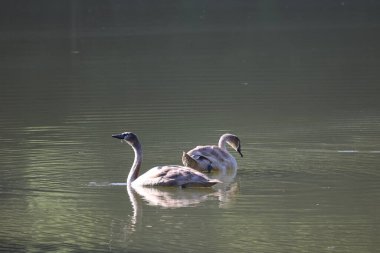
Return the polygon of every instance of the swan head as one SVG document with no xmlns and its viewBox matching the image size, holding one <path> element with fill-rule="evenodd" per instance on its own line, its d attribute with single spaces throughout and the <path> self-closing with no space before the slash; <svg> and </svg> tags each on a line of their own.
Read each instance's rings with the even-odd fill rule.
<svg viewBox="0 0 380 253">
<path fill-rule="evenodd" d="M 137 135 L 131 132 L 123 132 L 125 133 L 117 134 L 113 134 L 112 137 L 115 138 L 123 140 L 129 144 L 129 145 L 133 146 L 137 146 L 139 143 L 139 141 Z"/>
<path fill-rule="evenodd" d="M 243 156 L 243 155 L 241 151 L 241 142 L 239 138 L 235 135 L 230 134 L 227 139 L 227 143 L 236 151 L 239 153 L 242 158 Z"/>
</svg>

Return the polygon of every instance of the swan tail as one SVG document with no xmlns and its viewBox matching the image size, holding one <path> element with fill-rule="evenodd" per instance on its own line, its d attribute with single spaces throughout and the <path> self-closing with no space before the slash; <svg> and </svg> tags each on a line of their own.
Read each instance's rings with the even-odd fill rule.
<svg viewBox="0 0 380 253">
<path fill-rule="evenodd" d="M 183 165 L 184 165 L 191 168 L 197 169 L 198 167 L 198 162 L 193 158 L 185 152 L 183 152 L 182 161 Z"/>
<path fill-rule="evenodd" d="M 207 157 L 200 155 L 196 157 L 197 158 L 191 156 L 185 152 L 183 152 L 182 161 L 183 165 L 194 169 L 201 172 L 206 172 L 210 173 L 213 168 L 212 163 Z"/>
</svg>

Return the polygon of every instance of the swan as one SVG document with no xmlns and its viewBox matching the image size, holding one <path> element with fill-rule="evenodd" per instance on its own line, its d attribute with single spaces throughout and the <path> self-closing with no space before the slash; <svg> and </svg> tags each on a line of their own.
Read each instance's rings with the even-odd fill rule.
<svg viewBox="0 0 380 253">
<path fill-rule="evenodd" d="M 206 172 L 217 171 L 225 174 L 230 169 L 237 171 L 237 163 L 235 158 L 229 153 L 226 147 L 227 143 L 243 157 L 241 150 L 240 140 L 237 136 L 232 134 L 226 133 L 221 136 L 218 143 L 218 146 L 212 145 L 203 146 L 199 146 L 187 152 L 183 152 L 182 159 L 183 165 L 190 167 L 199 171 Z"/>
<path fill-rule="evenodd" d="M 186 186 L 195 187 L 210 187 L 221 181 L 215 179 L 211 179 L 199 172 L 191 168 L 177 165 L 158 166 L 151 169 L 139 176 L 139 172 L 142 162 L 142 147 L 138 139 L 137 135 L 131 132 L 123 132 L 125 133 L 111 135 L 112 137 L 126 141 L 132 148 L 135 154 L 134 161 L 127 178 L 127 186 L 132 186 L 132 188 L 136 188 L 140 186 L 173 186 L 188 187 Z"/>
</svg>

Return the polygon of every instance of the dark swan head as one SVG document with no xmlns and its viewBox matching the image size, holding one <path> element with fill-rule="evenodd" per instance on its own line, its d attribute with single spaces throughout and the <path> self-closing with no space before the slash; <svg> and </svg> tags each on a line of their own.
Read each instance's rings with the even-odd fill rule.
<svg viewBox="0 0 380 253">
<path fill-rule="evenodd" d="M 125 133 L 117 134 L 113 134 L 112 137 L 126 141 L 129 144 L 133 146 L 137 145 L 139 142 L 137 135 L 131 132 L 123 132 Z"/>
<path fill-rule="evenodd" d="M 241 151 L 241 142 L 239 138 L 235 135 L 229 134 L 227 139 L 227 143 L 236 151 L 240 154 L 241 157 L 243 157 L 243 155 Z"/>
</svg>

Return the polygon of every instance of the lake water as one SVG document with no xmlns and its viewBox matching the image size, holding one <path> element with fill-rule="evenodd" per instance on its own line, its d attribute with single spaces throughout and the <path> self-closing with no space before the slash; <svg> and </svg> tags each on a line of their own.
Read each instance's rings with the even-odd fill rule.
<svg viewBox="0 0 380 253">
<path fill-rule="evenodd" d="M 340 3 L 288 4 L 264 1 L 215 3 L 123 1 L 65 1 L 58 4 L 44 0 L 44 5 L 27 3 L 20 7 L 13 1 L 1 8 L 0 61 L 0 171 L 0 251 L 9 252 L 377 252 L 379 247 L 380 211 L 380 71 L 380 32 L 379 5 L 369 1 Z M 242 142 L 243 159 L 234 152 L 239 166 L 238 174 L 228 182 L 210 189 L 162 189 L 139 192 L 127 191 L 124 182 L 134 157 L 130 146 L 113 139 L 110 134 L 133 130 L 139 137 L 144 149 L 143 171 L 158 165 L 180 163 L 182 152 L 201 144 L 216 144 L 222 133 L 231 132 L 239 136 Z"/>
</svg>

